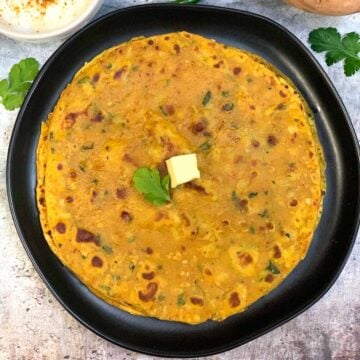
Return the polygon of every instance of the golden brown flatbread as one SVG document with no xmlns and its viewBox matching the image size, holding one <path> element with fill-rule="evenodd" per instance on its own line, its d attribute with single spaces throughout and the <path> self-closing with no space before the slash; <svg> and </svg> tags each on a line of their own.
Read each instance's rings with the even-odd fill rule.
<svg viewBox="0 0 360 360">
<path fill-rule="evenodd" d="M 323 155 L 307 105 L 291 82 L 260 57 L 194 34 L 180 32 L 144 38 L 136 38 L 103 52 L 81 69 L 62 94 L 53 112 L 43 124 L 37 152 L 37 193 L 40 218 L 46 240 L 54 253 L 87 287 L 102 299 L 130 313 L 195 324 L 211 319 L 220 320 L 244 310 L 279 284 L 305 256 L 318 222 L 325 188 Z M 134 188 L 133 174 L 140 167 L 158 168 L 162 177 L 166 171 L 165 161 L 174 155 L 197 153 L 201 178 L 171 190 L 171 202 L 156 207 Z"/>
</svg>

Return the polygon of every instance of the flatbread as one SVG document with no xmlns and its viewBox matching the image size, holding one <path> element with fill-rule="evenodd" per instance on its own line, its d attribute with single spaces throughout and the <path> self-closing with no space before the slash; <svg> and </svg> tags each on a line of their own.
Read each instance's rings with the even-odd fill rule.
<svg viewBox="0 0 360 360">
<path fill-rule="evenodd" d="M 319 220 L 325 188 L 323 155 L 311 114 L 305 102 L 292 83 L 284 75 L 258 56 L 185 31 L 146 38 L 136 38 L 105 51 L 81 68 L 64 91 L 54 109 L 42 126 L 37 153 L 37 196 L 41 223 L 46 240 L 54 253 L 91 291 L 107 302 L 129 313 L 194 324 L 211 319 L 219 321 L 240 312 L 278 286 L 305 256 Z M 201 178 L 171 190 L 171 202 L 157 207 L 136 190 L 132 180 L 135 170 L 141 167 L 158 168 L 162 177 L 166 172 L 165 160 L 173 156 L 196 152 Z"/>
</svg>

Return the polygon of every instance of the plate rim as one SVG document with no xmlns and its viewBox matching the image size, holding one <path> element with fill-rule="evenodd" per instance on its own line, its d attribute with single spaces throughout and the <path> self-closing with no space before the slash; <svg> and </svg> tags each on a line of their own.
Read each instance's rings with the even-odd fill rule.
<svg viewBox="0 0 360 360">
<path fill-rule="evenodd" d="M 348 249 L 345 257 L 332 279 L 320 293 L 306 302 L 303 306 L 295 310 L 290 316 L 273 323 L 254 334 L 232 343 L 209 350 L 202 350 L 192 354 L 169 354 L 161 350 L 152 348 L 145 349 L 133 345 L 129 346 L 124 342 L 115 340 L 105 335 L 79 316 L 60 297 L 49 282 L 31 251 L 19 220 L 13 197 L 14 190 L 11 181 L 11 175 L 12 169 L 15 165 L 12 160 L 16 140 L 25 110 L 37 86 L 51 65 L 69 44 L 92 27 L 111 17 L 138 10 L 150 10 L 168 8 L 172 9 L 181 8 L 202 11 L 222 12 L 253 17 L 266 22 L 284 32 L 301 50 L 305 52 L 321 75 L 337 100 L 340 109 L 346 120 L 346 124 L 351 135 L 351 139 L 357 160 L 360 161 L 360 147 L 355 130 L 345 106 L 336 88 L 323 68 L 315 57 L 300 39 L 278 22 L 266 16 L 238 9 L 211 5 L 183 5 L 167 3 L 156 3 L 152 4 L 134 5 L 112 11 L 97 18 L 75 33 L 56 49 L 42 66 L 27 95 L 15 120 L 8 148 L 6 164 L 6 184 L 8 201 L 13 221 L 20 240 L 33 266 L 45 285 L 63 308 L 85 327 L 105 340 L 129 350 L 149 355 L 185 358 L 194 356 L 201 357 L 217 354 L 231 350 L 263 335 L 297 317 L 321 299 L 334 284 L 343 270 L 353 249 L 359 229 L 360 221 L 360 195 L 357 200 L 357 218 L 353 225 L 352 237 L 348 244 Z M 360 178 L 360 168 L 358 162 L 358 178 Z"/>
</svg>

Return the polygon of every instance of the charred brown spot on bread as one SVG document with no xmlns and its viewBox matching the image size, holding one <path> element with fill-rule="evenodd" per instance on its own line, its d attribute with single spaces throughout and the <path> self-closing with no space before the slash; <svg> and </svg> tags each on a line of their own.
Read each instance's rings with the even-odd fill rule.
<svg viewBox="0 0 360 360">
<path fill-rule="evenodd" d="M 102 267 L 103 265 L 103 261 L 100 257 L 96 256 L 94 256 L 91 261 L 92 266 L 97 267 Z"/>
<path fill-rule="evenodd" d="M 122 188 L 117 188 L 116 191 L 116 195 L 118 199 L 125 199 L 127 196 L 127 191 L 125 187 L 120 187 Z"/>
<path fill-rule="evenodd" d="M 292 199 L 290 202 L 290 206 L 294 207 L 297 206 L 298 202 L 296 199 Z"/>
<path fill-rule="evenodd" d="M 156 294 L 158 290 L 158 284 L 154 282 L 150 282 L 146 287 L 146 290 L 144 291 L 138 291 L 138 296 L 140 300 L 144 302 L 148 302 L 154 300 Z"/>
<path fill-rule="evenodd" d="M 260 146 L 260 142 L 254 139 L 251 141 L 251 143 L 254 148 L 258 148 Z"/>
<path fill-rule="evenodd" d="M 132 215 L 127 211 L 123 210 L 125 211 L 122 211 L 120 216 L 123 221 L 127 223 L 130 223 L 133 219 Z"/>
<path fill-rule="evenodd" d="M 190 297 L 190 301 L 193 305 L 202 306 L 204 305 L 204 300 L 202 298 L 194 297 Z"/>
<path fill-rule="evenodd" d="M 142 273 L 142 278 L 146 280 L 150 280 L 154 279 L 155 275 L 155 272 L 152 271 L 147 273 Z"/>
<path fill-rule="evenodd" d="M 193 134 L 197 135 L 198 134 L 202 132 L 206 129 L 206 125 L 205 122 L 201 121 L 198 122 L 192 125 L 191 129 Z"/>
<path fill-rule="evenodd" d="M 237 255 L 238 258 L 240 263 L 242 266 L 246 266 L 253 262 L 253 259 L 251 255 L 245 252 L 239 252 Z"/>
<path fill-rule="evenodd" d="M 267 274 L 265 278 L 265 282 L 272 283 L 274 279 L 274 276 L 271 274 Z"/>
<path fill-rule="evenodd" d="M 58 222 L 55 228 L 58 233 L 63 234 L 66 232 L 66 226 L 63 222 L 59 222 L 59 224 Z"/>
<path fill-rule="evenodd" d="M 67 196 L 66 199 L 67 204 L 68 203 L 72 203 L 74 200 L 72 196 Z"/>
<path fill-rule="evenodd" d="M 79 242 L 89 243 L 93 242 L 95 244 L 99 246 L 100 245 L 100 241 L 98 237 L 94 234 L 91 232 L 81 228 L 78 228 L 77 230 L 76 237 L 76 241 Z"/>
<path fill-rule="evenodd" d="M 125 68 L 121 68 L 114 72 L 113 79 L 115 80 L 119 80 L 122 76 L 123 72 L 124 74 Z"/>
<path fill-rule="evenodd" d="M 267 139 L 267 141 L 270 146 L 274 146 L 278 144 L 278 139 L 273 135 L 269 135 Z"/>
<path fill-rule="evenodd" d="M 206 194 L 208 194 L 207 193 L 204 187 L 196 183 L 191 181 L 192 182 L 185 183 L 184 186 L 185 188 L 193 190 L 199 193 Z"/>
<path fill-rule="evenodd" d="M 102 112 L 100 111 L 98 111 L 94 113 L 91 119 L 92 122 L 102 122 L 104 119 L 105 118 Z"/>
<path fill-rule="evenodd" d="M 234 67 L 233 70 L 233 74 L 236 75 L 240 74 L 242 69 L 240 68 L 242 67 Z"/>
<path fill-rule="evenodd" d="M 232 292 L 229 299 L 229 303 L 230 307 L 234 308 L 239 306 L 241 302 L 239 296 L 240 295 L 236 292 Z"/>
<path fill-rule="evenodd" d="M 278 245 L 274 245 L 273 249 L 274 251 L 273 257 L 276 258 L 281 258 L 281 254 L 282 255 L 280 247 Z"/>
<path fill-rule="evenodd" d="M 146 247 L 144 250 L 145 253 L 149 255 L 153 254 L 153 249 L 150 247 Z"/>
</svg>

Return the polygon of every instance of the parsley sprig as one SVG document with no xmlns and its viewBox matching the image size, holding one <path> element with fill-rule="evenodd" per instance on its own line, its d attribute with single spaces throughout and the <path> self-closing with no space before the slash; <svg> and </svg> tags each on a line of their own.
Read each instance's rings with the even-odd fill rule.
<svg viewBox="0 0 360 360">
<path fill-rule="evenodd" d="M 155 205 L 162 205 L 169 201 L 170 201 L 170 197 L 169 186 L 170 180 L 169 175 L 164 176 L 161 180 L 161 178 L 158 170 L 145 167 L 141 167 L 135 171 L 133 176 L 133 180 L 135 187 L 139 192 L 143 193 L 145 199 Z"/>
<path fill-rule="evenodd" d="M 346 33 L 342 38 L 338 31 L 334 28 L 328 27 L 330 28 L 319 28 L 314 30 L 309 34 L 309 38 L 308 40 L 313 50 L 317 52 L 326 52 L 325 59 L 328 66 L 330 66 L 344 59 L 344 72 L 346 76 L 353 76 L 360 68 L 360 59 L 359 55 L 360 49 L 360 35 L 355 32 Z"/>
<path fill-rule="evenodd" d="M 18 64 L 13 65 L 7 79 L 0 80 L 0 101 L 7 110 L 13 110 L 21 106 L 28 91 L 39 70 L 39 63 L 33 58 L 27 58 L 22 60 Z"/>
</svg>

